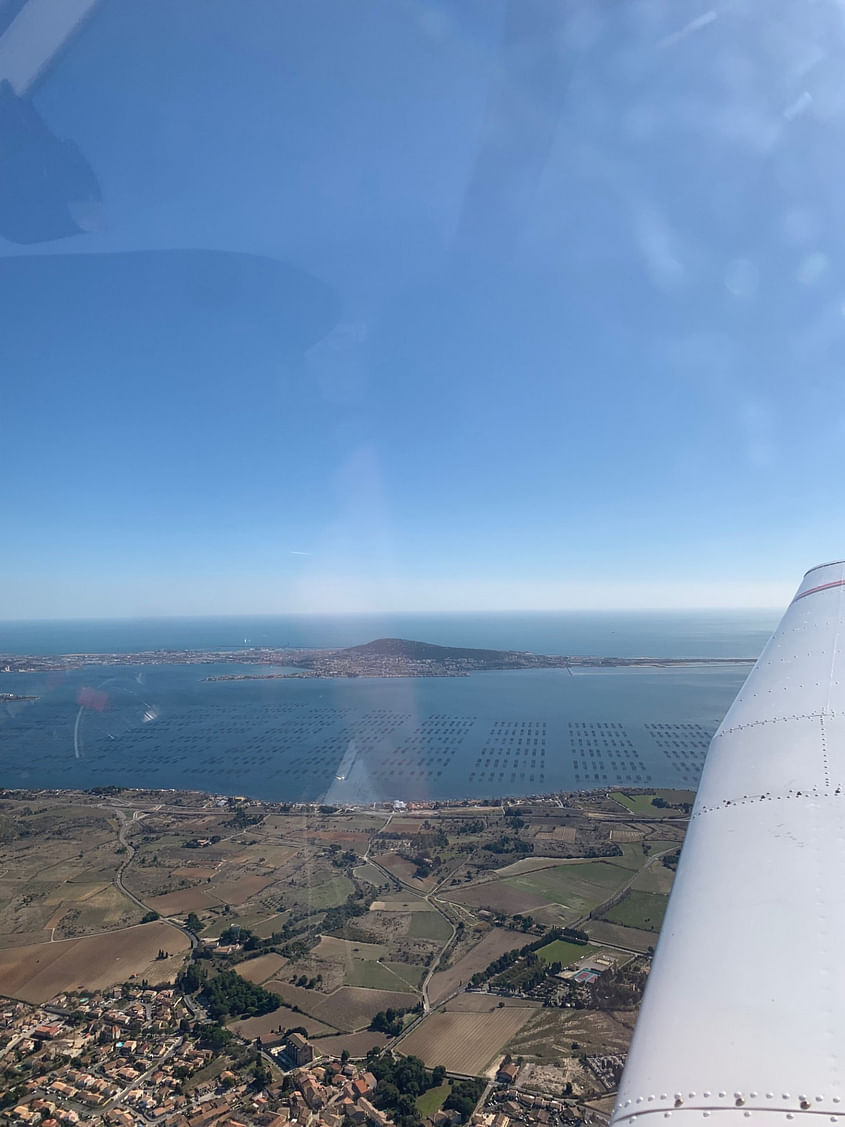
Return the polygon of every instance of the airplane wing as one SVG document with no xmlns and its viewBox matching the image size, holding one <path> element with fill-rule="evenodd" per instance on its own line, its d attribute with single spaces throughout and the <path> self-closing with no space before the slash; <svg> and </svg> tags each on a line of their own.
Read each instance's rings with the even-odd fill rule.
<svg viewBox="0 0 845 1127">
<path fill-rule="evenodd" d="M 744 1127 L 751 1122 L 845 1123 L 845 835 L 845 560 L 814 568 L 805 575 L 797 593 L 711 743 L 613 1116 L 613 1127 L 702 1124 L 709 1119 L 714 1127 Z"/>
</svg>

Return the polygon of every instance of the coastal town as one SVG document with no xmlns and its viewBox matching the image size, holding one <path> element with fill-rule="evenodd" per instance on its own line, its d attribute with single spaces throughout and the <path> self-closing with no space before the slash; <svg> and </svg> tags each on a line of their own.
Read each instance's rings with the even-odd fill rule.
<svg viewBox="0 0 845 1127">
<path fill-rule="evenodd" d="M 447 1078 L 444 1069 L 427 1070 L 411 1057 L 411 1085 L 428 1083 L 409 1113 L 390 1078 L 403 1064 L 376 1051 L 363 1060 L 317 1054 L 314 1045 L 299 1032 L 291 1032 L 268 1052 L 258 1040 L 249 1044 L 225 1036 L 219 1026 L 204 1024 L 184 997 L 171 987 L 130 984 L 91 994 L 60 994 L 45 1008 L 8 1000 L 0 1008 L 1 1121 L 11 1127 L 76 1127 L 81 1124 L 104 1124 L 108 1127 L 287 1127 L 389 1127 L 416 1122 L 421 1127 L 456 1127 L 467 1122 L 480 1127 L 509 1127 L 510 1123 L 551 1127 L 583 1123 L 585 1110 L 567 1101 L 542 1097 L 513 1087 L 520 1068 L 505 1056 L 492 1081 L 484 1083 Z"/>
</svg>

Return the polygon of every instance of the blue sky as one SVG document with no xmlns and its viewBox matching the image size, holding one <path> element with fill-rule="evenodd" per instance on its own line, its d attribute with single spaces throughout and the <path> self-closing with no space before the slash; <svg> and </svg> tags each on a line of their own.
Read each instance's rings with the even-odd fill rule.
<svg viewBox="0 0 845 1127">
<path fill-rule="evenodd" d="M 25 246 L 0 238 L 3 524 L 1 618 L 306 611 L 780 605 L 809 565 L 844 555 L 845 323 L 842 66 L 845 29 L 835 0 L 754 2 L 491 0 L 248 0 L 105 0 L 31 93 L 38 112 L 55 135 L 73 139 L 97 175 L 104 201 L 101 226 L 72 237 Z"/>
</svg>

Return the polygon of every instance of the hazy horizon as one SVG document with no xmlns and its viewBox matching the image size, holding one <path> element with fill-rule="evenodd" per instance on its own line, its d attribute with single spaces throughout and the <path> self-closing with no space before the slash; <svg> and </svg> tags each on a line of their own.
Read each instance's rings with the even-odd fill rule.
<svg viewBox="0 0 845 1127">
<path fill-rule="evenodd" d="M 5 617 L 0 620 L 0 631 L 5 624 L 72 623 L 115 623 L 224 620 L 229 621 L 296 618 L 311 619 L 323 617 L 328 619 L 349 618 L 427 618 L 473 616 L 501 616 L 558 614 L 594 616 L 627 615 L 668 615 L 738 613 L 782 614 L 785 605 L 735 605 L 723 605 L 573 607 L 559 606 L 524 608 L 507 606 L 503 607 L 402 609 L 285 611 L 236 611 L 182 614 L 176 613 L 160 614 L 67 615 Z"/>
</svg>

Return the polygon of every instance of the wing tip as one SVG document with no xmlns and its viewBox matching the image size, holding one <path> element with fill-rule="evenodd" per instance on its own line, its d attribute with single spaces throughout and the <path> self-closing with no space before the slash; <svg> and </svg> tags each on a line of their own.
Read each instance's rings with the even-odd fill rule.
<svg viewBox="0 0 845 1127">
<path fill-rule="evenodd" d="M 839 565 L 845 565 L 845 559 L 839 559 L 826 562 L 808 569 L 804 574 L 804 578 L 816 571 Z"/>
</svg>

